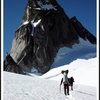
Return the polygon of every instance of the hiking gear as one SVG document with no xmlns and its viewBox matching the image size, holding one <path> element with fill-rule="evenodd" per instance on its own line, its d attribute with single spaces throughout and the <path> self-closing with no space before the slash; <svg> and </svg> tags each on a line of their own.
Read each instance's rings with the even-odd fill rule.
<svg viewBox="0 0 100 100">
<path fill-rule="evenodd" d="M 63 83 L 65 84 L 69 84 L 68 77 L 66 73 L 64 73 L 63 76 Z"/>
<path fill-rule="evenodd" d="M 69 96 L 69 85 L 68 84 L 64 84 L 64 93 L 66 96 L 66 90 L 67 88 L 67 93 Z"/>
<path fill-rule="evenodd" d="M 62 85 L 63 81 L 63 79 L 62 77 L 60 85 Z"/>
<path fill-rule="evenodd" d="M 67 75 L 69 71 L 69 70 L 64 71 L 66 72 Z"/>
<path fill-rule="evenodd" d="M 61 84 L 60 86 L 59 90 L 60 88 L 60 94 L 61 92 Z"/>
<path fill-rule="evenodd" d="M 62 75 L 65 71 L 63 70 L 61 71 Z"/>
<path fill-rule="evenodd" d="M 64 70 L 66 71 L 62 70 L 61 73 L 63 74 L 63 78 L 61 80 L 60 86 L 61 86 L 63 82 L 64 88 L 64 93 L 65 95 L 69 95 L 69 86 L 70 84 L 68 80 L 68 74 L 69 70 Z M 66 94 L 66 90 L 67 88 L 67 92 Z"/>
</svg>

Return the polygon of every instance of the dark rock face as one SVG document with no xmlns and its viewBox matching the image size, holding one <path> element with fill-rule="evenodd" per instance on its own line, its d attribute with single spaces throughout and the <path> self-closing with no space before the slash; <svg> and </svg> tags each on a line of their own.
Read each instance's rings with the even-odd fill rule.
<svg viewBox="0 0 100 100">
<path fill-rule="evenodd" d="M 25 12 L 22 23 L 21 24 L 17 30 L 16 30 L 14 38 L 12 43 L 12 47 L 9 56 L 10 54 L 9 58 L 11 58 L 13 62 L 16 63 L 18 68 L 16 69 L 14 65 L 9 65 L 10 68 L 7 70 L 6 70 L 7 64 L 7 63 L 4 64 L 4 70 L 9 71 L 15 72 L 14 70 L 17 70 L 17 72 L 17 73 L 30 72 L 32 68 L 36 68 L 39 72 L 43 73 L 47 72 L 50 68 L 51 64 L 52 64 L 57 53 L 59 49 L 60 48 L 65 46 L 71 48 L 73 44 L 78 43 L 79 43 L 79 37 L 84 38 L 82 39 L 87 39 L 93 44 L 97 43 L 96 42 L 96 38 L 90 33 L 81 25 L 78 25 L 81 23 L 75 18 L 69 19 L 67 15 L 66 15 L 61 7 L 57 4 L 56 0 L 28 0 L 28 3 L 26 9 L 25 7 Z M 7 56 L 5 60 L 6 61 L 7 61 Z M 21 72 L 19 71 L 21 68 Z M 11 69 L 15 69 L 13 70 L 13 71 Z"/>
<path fill-rule="evenodd" d="M 4 70 L 7 71 L 13 72 L 17 73 L 24 74 L 24 72 L 22 70 L 12 58 L 9 53 L 6 57 L 5 61 L 4 62 Z"/>
<path fill-rule="evenodd" d="M 96 44 L 96 37 L 93 36 L 88 30 L 84 28 L 82 24 L 78 21 L 76 17 L 72 17 L 74 18 L 71 18 L 71 22 L 73 26 L 77 32 L 79 36 L 80 37 L 85 40 L 87 39 L 88 40 L 93 44 Z"/>
</svg>

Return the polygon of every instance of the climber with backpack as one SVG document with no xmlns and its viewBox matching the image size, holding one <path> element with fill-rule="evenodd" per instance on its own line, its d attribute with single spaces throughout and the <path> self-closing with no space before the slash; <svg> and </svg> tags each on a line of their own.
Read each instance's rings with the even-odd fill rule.
<svg viewBox="0 0 100 100">
<path fill-rule="evenodd" d="M 69 96 L 69 86 L 70 84 L 68 80 L 68 74 L 69 70 L 63 71 L 62 69 L 61 73 L 63 74 L 63 78 L 61 79 L 60 88 L 63 82 L 64 88 L 64 94 L 66 95 L 68 94 Z M 66 93 L 66 88 L 67 90 L 67 94 Z"/>
</svg>

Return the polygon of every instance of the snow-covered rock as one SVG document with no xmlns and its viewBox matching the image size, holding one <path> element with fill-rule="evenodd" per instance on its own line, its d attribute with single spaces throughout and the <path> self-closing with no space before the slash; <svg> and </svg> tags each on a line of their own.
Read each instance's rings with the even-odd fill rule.
<svg viewBox="0 0 100 100">
<path fill-rule="evenodd" d="M 71 63 L 63 66 L 59 66 L 61 67 L 51 69 L 50 71 L 41 76 L 41 78 L 43 78 L 52 80 L 59 81 L 60 83 L 62 76 L 61 71 L 63 70 L 67 70 L 68 68 L 69 72 L 68 77 L 69 77 L 73 76 L 75 80 L 75 84 L 79 84 L 91 86 L 98 87 L 98 74 L 99 76 L 98 71 L 98 61 L 97 57 L 95 58 L 94 58 L 86 60 L 81 59 L 77 59 Z"/>
<path fill-rule="evenodd" d="M 63 65 L 68 64 L 77 59 L 84 58 L 82 59 L 87 59 L 92 58 L 96 56 L 96 37 L 89 32 L 78 20 L 76 17 L 70 18 L 66 15 L 64 11 L 56 1 L 57 0 L 28 0 L 27 6 L 26 6 L 24 15 L 22 23 L 16 31 L 15 34 L 10 52 L 10 58 L 6 57 L 4 62 L 6 62 L 3 67 L 7 67 L 9 63 L 9 66 L 10 68 L 4 68 L 5 71 L 13 72 L 17 72 L 14 70 L 13 71 L 10 69 L 14 69 L 16 67 L 11 68 L 11 67 L 15 65 L 11 65 L 10 59 L 11 58 L 12 58 L 14 62 L 18 65 L 23 72 L 28 73 L 26 72 L 31 72 L 32 69 L 37 69 L 38 71 L 39 72 L 43 74 L 50 70 L 50 68 L 58 67 Z M 36 8 L 40 8 L 42 10 L 37 10 Z"/>
</svg>

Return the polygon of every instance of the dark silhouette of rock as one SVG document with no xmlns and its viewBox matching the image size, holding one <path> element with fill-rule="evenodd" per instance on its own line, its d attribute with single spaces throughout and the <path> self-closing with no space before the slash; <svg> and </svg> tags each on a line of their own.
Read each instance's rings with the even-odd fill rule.
<svg viewBox="0 0 100 100">
<path fill-rule="evenodd" d="M 5 71 L 17 73 L 24 74 L 24 72 L 22 70 L 13 59 L 10 55 L 9 53 L 6 57 L 6 59 L 4 61 L 4 69 Z"/>
<path fill-rule="evenodd" d="M 85 28 L 84 27 L 77 19 L 78 18 L 74 17 L 72 19 L 71 17 L 71 22 L 78 34 L 81 38 L 85 40 L 88 39 L 92 44 L 96 44 L 96 37 L 95 37 Z"/>
<path fill-rule="evenodd" d="M 54 61 L 54 59 L 59 49 L 60 48 L 65 46 L 69 48 L 71 48 L 74 44 L 78 44 L 80 42 L 79 39 L 80 38 L 87 39 L 93 44 L 97 43 L 96 42 L 96 38 L 89 32 L 85 29 L 75 17 L 71 19 L 64 13 L 64 11 L 56 1 L 57 0 L 28 0 L 28 3 L 25 9 L 25 10 L 22 23 L 21 24 L 16 31 L 15 34 L 12 44 L 12 47 L 10 51 L 9 58 L 11 58 L 10 63 L 14 62 L 16 64 L 10 64 L 9 66 L 9 70 L 6 70 L 8 65 L 4 64 L 4 70 L 13 72 L 21 73 L 22 73 L 23 70 L 25 72 L 31 72 L 32 67 L 33 68 L 36 68 L 40 73 L 44 73 L 48 71 L 50 69 L 51 65 Z M 9 62 L 8 61 L 6 56 L 5 61 Z M 14 67 L 18 65 L 20 67 Z M 22 70 L 21 72 L 20 72 L 20 68 Z"/>
</svg>

